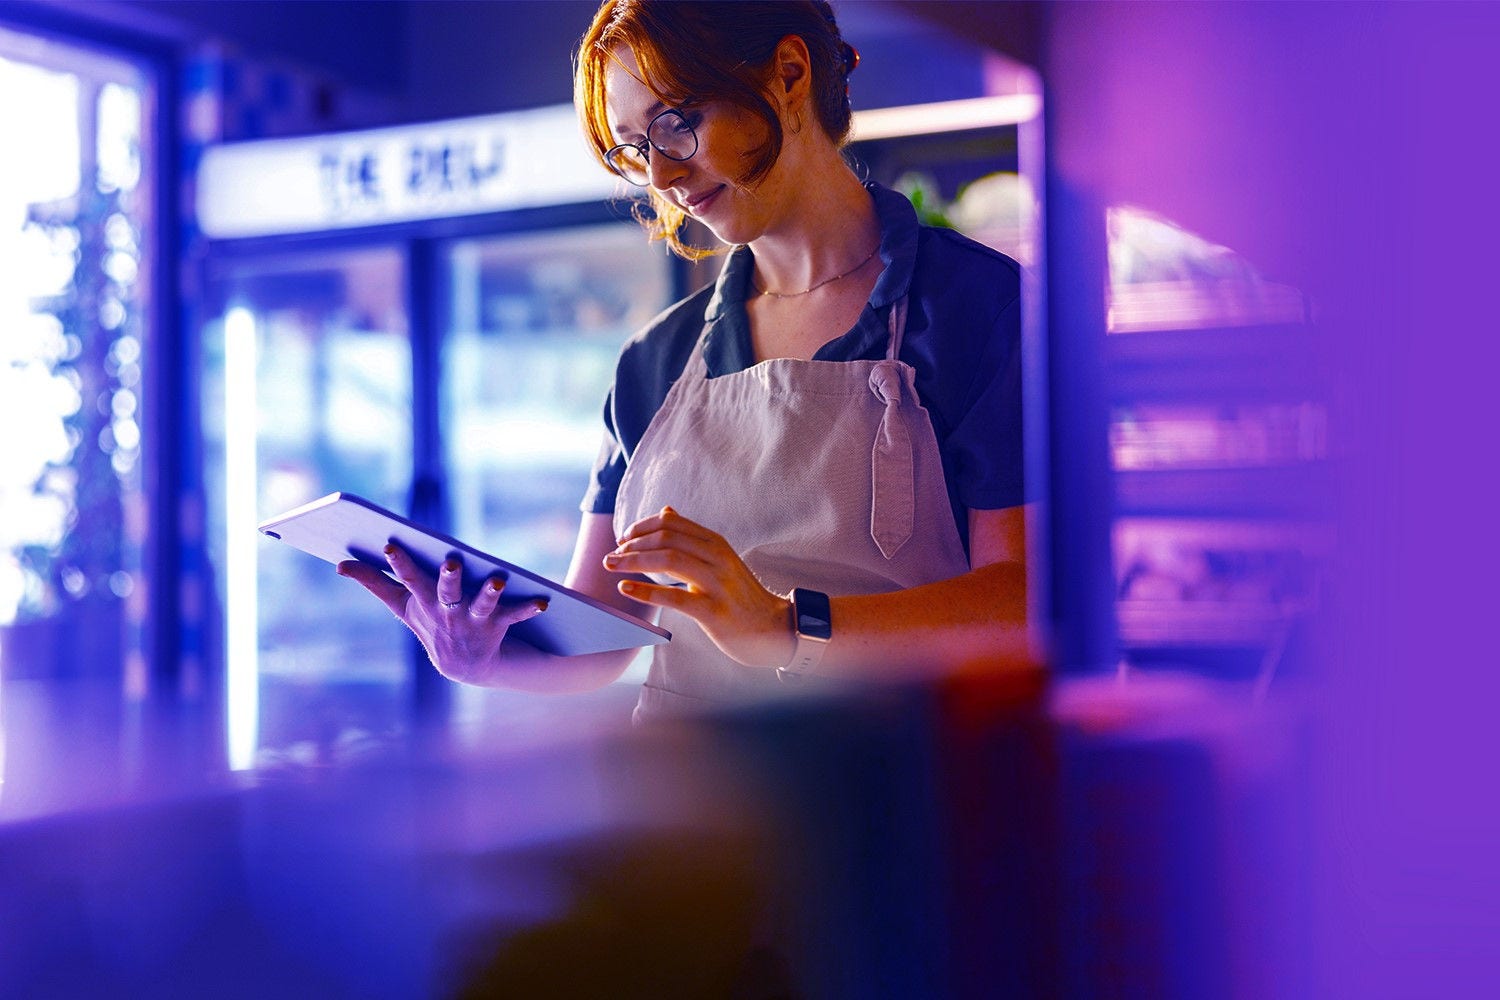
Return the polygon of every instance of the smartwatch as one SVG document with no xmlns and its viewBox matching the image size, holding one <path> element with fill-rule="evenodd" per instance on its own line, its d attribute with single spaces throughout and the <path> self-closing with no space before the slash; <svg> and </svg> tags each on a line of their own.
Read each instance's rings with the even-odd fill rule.
<svg viewBox="0 0 1500 1000">
<path fill-rule="evenodd" d="M 813 670 L 821 659 L 832 636 L 830 602 L 827 594 L 813 590 L 798 588 L 791 591 L 792 623 L 796 640 L 796 646 L 790 663 L 776 670 L 781 681 L 794 682 Z"/>
</svg>

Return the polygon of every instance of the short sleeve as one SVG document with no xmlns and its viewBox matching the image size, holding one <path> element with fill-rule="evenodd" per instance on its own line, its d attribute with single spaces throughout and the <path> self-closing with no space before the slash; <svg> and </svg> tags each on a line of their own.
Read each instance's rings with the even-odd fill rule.
<svg viewBox="0 0 1500 1000">
<path fill-rule="evenodd" d="M 961 396 L 963 404 L 950 413 L 952 424 L 946 439 L 947 463 L 955 479 L 952 492 L 960 504 L 971 509 L 1001 509 L 1025 504 L 1020 303 L 1017 296 L 1004 306 L 989 329 L 973 370 L 974 378 Z"/>
<path fill-rule="evenodd" d="M 611 514 L 614 510 L 618 490 L 626 469 L 626 454 L 615 427 L 614 412 L 614 390 L 612 389 L 605 401 L 603 416 L 604 431 L 600 446 L 580 508 L 585 513 Z"/>
</svg>

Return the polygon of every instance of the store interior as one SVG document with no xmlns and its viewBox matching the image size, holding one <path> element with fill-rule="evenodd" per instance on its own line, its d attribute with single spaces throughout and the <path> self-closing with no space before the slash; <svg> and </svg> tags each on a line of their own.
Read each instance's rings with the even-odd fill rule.
<svg viewBox="0 0 1500 1000">
<path fill-rule="evenodd" d="M 617 354 L 631 333 L 718 273 L 646 243 L 623 190 L 587 156 L 572 107 L 572 55 L 597 6 L 588 0 L 11 0 L 0 17 L 0 490 L 0 996 L 265 996 L 1397 996 L 1483 993 L 1494 921 L 1496 810 L 1472 769 L 1490 755 L 1487 570 L 1498 556 L 1489 513 L 1487 239 L 1497 219 L 1483 99 L 1499 15 L 1481 5 L 840 0 L 832 6 L 859 55 L 849 159 L 861 176 L 903 192 L 926 223 L 953 228 L 1021 263 L 1028 593 L 1033 656 L 1024 666 L 945 673 L 849 696 L 793 698 L 655 729 L 630 725 L 645 659 L 599 691 L 567 697 L 478 689 L 443 679 L 391 614 L 322 561 L 254 530 L 262 521 L 336 490 L 355 494 L 555 580 L 565 573 Z"/>
</svg>

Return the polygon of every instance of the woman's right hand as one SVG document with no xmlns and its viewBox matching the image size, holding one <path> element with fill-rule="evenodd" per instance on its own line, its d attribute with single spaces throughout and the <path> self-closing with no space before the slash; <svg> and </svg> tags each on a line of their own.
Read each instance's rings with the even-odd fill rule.
<svg viewBox="0 0 1500 1000">
<path fill-rule="evenodd" d="M 450 558 L 439 569 L 436 579 L 418 567 L 408 553 L 393 543 L 384 550 L 395 581 L 375 567 L 359 561 L 339 562 L 337 572 L 363 585 L 418 637 L 434 666 L 448 679 L 482 686 L 492 684 L 499 673 L 499 649 L 510 627 L 546 611 L 545 599 L 529 600 L 507 606 L 500 603 L 505 581 L 496 576 L 486 580 L 472 599 L 464 599 L 461 564 Z"/>
</svg>

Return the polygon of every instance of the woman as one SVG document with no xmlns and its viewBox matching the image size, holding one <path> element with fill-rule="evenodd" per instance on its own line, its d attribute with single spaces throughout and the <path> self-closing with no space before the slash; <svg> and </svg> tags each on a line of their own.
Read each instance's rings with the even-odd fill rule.
<svg viewBox="0 0 1500 1000">
<path fill-rule="evenodd" d="M 656 651 L 637 718 L 734 700 L 788 680 L 902 678 L 917 670 L 1013 660 L 1024 653 L 1025 581 L 1020 419 L 1019 268 L 1008 258 L 949 231 L 921 227 L 905 198 L 859 180 L 840 154 L 850 128 L 848 77 L 859 57 L 841 38 L 827 2 L 703 4 L 605 0 L 580 46 L 574 85 L 584 129 L 602 163 L 648 192 L 654 212 L 646 227 L 686 257 L 706 254 L 681 242 L 680 229 L 690 216 L 731 249 L 719 280 L 664 312 L 623 349 L 606 412 L 606 438 L 588 493 L 567 585 L 631 613 L 658 619 L 675 637 Z M 592 689 L 619 677 L 635 651 L 556 659 L 506 637 L 507 626 L 546 611 L 537 601 L 507 606 L 499 580 L 465 603 L 456 563 L 430 578 L 394 547 L 388 554 L 397 583 L 359 562 L 339 567 L 373 592 L 419 636 L 440 672 L 462 682 L 536 690 Z"/>
</svg>

